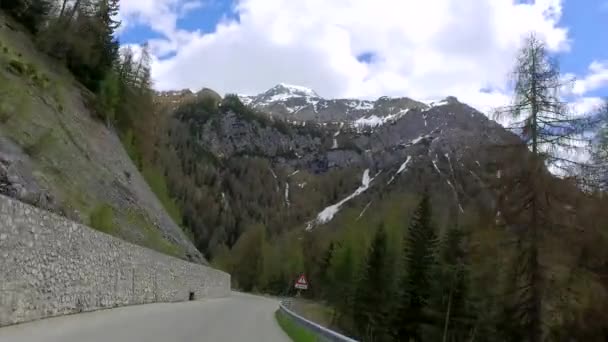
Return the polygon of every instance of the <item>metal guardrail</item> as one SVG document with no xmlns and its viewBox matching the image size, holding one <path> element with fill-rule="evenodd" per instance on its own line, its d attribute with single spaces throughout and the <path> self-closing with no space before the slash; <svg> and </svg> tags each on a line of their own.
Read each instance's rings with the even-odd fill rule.
<svg viewBox="0 0 608 342">
<path fill-rule="evenodd" d="M 293 319 L 295 323 L 315 333 L 319 337 L 321 341 L 332 342 L 358 342 L 358 341 L 340 334 L 322 326 L 307 319 L 291 311 L 288 307 L 291 307 L 291 300 L 284 300 L 280 302 L 279 310 Z"/>
</svg>

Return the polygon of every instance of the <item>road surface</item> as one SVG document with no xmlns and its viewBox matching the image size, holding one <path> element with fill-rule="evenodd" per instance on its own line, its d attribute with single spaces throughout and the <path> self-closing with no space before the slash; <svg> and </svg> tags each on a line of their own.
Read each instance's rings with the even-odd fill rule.
<svg viewBox="0 0 608 342">
<path fill-rule="evenodd" d="M 0 328 L 0 342 L 123 342 L 196 342 L 238 342 L 242 341 L 257 342 L 286 342 L 291 341 L 275 321 L 274 313 L 278 306 L 278 300 L 232 292 L 232 297 L 189 302 L 153 304 L 125 307 L 53 318 Z"/>
</svg>

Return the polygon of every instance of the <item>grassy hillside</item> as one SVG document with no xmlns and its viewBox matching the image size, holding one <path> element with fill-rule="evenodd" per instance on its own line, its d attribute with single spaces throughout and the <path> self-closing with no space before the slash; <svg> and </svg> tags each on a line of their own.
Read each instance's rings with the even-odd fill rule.
<svg viewBox="0 0 608 342">
<path fill-rule="evenodd" d="M 6 177 L 13 188 L 23 189 L 15 197 L 46 208 L 131 242 L 186 259 L 203 261 L 201 256 L 186 236 L 168 214 L 127 154 L 116 133 L 94 116 L 91 110 L 94 95 L 74 80 L 70 73 L 58 63 L 38 51 L 30 36 L 9 18 L 0 13 L 0 163 L 7 171 Z"/>
</svg>

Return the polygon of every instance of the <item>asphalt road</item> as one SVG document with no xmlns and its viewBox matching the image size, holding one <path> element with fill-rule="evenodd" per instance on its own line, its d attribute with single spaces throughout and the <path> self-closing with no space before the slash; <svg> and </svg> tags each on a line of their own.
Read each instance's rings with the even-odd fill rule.
<svg viewBox="0 0 608 342">
<path fill-rule="evenodd" d="M 278 306 L 277 300 L 238 293 L 232 293 L 232 297 L 180 303 L 140 305 L 53 318 L 0 328 L 0 342 L 119 342 L 123 341 L 128 342 L 238 342 L 242 341 L 257 342 L 286 342 L 290 341 L 275 320 L 274 313 Z"/>
</svg>

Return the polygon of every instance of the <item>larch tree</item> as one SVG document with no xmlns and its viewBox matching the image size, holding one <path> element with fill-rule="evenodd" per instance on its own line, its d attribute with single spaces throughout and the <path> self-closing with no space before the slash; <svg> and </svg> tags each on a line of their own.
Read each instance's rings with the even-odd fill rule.
<svg viewBox="0 0 608 342">
<path fill-rule="evenodd" d="M 508 292 L 512 298 L 509 318 L 516 326 L 515 330 L 523 332 L 522 339 L 532 342 L 541 341 L 543 334 L 543 292 L 544 288 L 543 267 L 540 263 L 540 252 L 543 232 L 553 228 L 562 227 L 550 210 L 555 209 L 561 198 L 554 198 L 550 189 L 551 171 L 559 173 L 569 170 L 579 162 L 568 158 L 568 152 L 583 144 L 584 139 L 580 130 L 584 125 L 584 119 L 574 118 L 560 92 L 569 85 L 560 73 L 558 64 L 551 57 L 544 43 L 532 33 L 526 40 L 517 57 L 513 74 L 514 88 L 514 103 L 498 112 L 499 117 L 508 116 L 514 121 L 510 129 L 521 137 L 520 142 L 509 146 L 502 146 L 504 162 L 497 171 L 498 196 L 497 215 L 507 227 L 517 233 L 516 248 L 517 252 L 512 285 Z"/>
<path fill-rule="evenodd" d="M 593 119 L 596 126 L 596 133 L 591 143 L 591 166 L 588 168 L 583 170 L 584 179 L 589 180 L 591 189 L 598 190 L 605 193 L 608 189 L 608 99 L 606 99 L 602 105 L 597 109 Z"/>
</svg>

